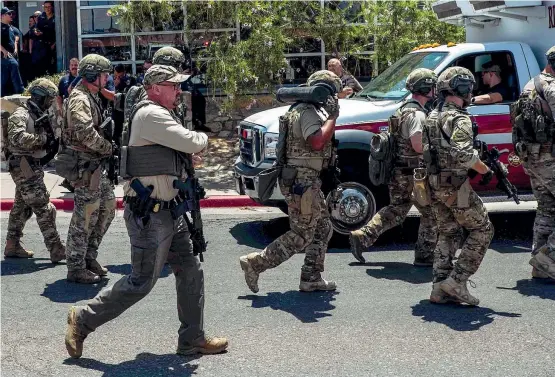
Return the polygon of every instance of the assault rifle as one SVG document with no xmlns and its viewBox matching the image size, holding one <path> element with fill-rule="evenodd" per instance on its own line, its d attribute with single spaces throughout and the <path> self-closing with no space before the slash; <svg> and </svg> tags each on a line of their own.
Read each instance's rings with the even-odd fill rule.
<svg viewBox="0 0 555 377">
<path fill-rule="evenodd" d="M 478 132 L 478 125 L 473 121 L 472 128 L 474 138 L 473 145 L 478 152 L 480 158 L 492 171 L 496 177 L 498 182 L 497 183 L 496 188 L 506 193 L 509 196 L 506 198 L 512 198 L 518 205 L 520 201 L 518 196 L 518 192 L 514 185 L 508 180 L 508 169 L 503 163 L 499 161 L 500 151 L 495 147 L 488 150 L 487 144 L 477 138 Z M 470 174 L 471 179 L 477 174 Z"/>
<path fill-rule="evenodd" d="M 109 141 L 112 145 L 112 152 L 108 160 L 108 177 L 111 182 L 116 185 L 118 184 L 119 168 L 119 147 L 115 141 L 113 135 L 114 130 L 114 126 L 113 121 L 111 117 L 107 117 L 100 126 L 104 138 Z"/>
<path fill-rule="evenodd" d="M 203 254 L 206 250 L 207 243 L 204 237 L 202 219 L 200 209 L 200 200 L 206 196 L 206 193 L 203 187 L 199 184 L 198 179 L 194 175 L 194 168 L 192 168 L 192 160 L 191 165 L 185 168 L 187 172 L 193 170 L 193 175 L 190 175 L 185 182 L 176 179 L 173 184 L 174 188 L 179 190 L 185 194 L 191 214 L 191 218 L 190 220 L 186 212 L 182 214 L 188 228 L 193 246 L 193 255 L 199 255 L 200 262 L 204 262 Z"/>
<path fill-rule="evenodd" d="M 56 155 L 58 151 L 59 147 L 59 141 L 57 137 L 56 139 L 55 133 L 50 122 L 50 118 L 48 113 L 43 111 L 32 101 L 28 101 L 29 110 L 33 115 L 37 117 L 34 121 L 34 127 L 36 131 L 42 130 L 46 133 L 47 137 L 47 144 L 46 142 L 45 147 L 47 154 L 40 159 L 40 164 L 45 165 L 51 161 Z"/>
</svg>

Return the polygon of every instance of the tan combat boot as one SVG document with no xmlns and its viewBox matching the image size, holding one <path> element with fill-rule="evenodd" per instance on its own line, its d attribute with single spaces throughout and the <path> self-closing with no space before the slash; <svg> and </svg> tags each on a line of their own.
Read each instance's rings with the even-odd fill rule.
<svg viewBox="0 0 555 377">
<path fill-rule="evenodd" d="M 367 248 L 363 245 L 364 233 L 359 230 L 351 232 L 349 237 L 350 239 L 350 245 L 351 251 L 354 257 L 361 263 L 365 263 L 365 259 L 363 256 L 363 252 L 367 251 Z"/>
<path fill-rule="evenodd" d="M 433 288 L 429 299 L 431 303 L 439 304 L 456 303 L 460 303 L 460 300 L 447 294 L 439 288 L 441 282 L 435 282 L 437 283 L 433 283 Z"/>
<path fill-rule="evenodd" d="M 65 340 L 65 344 L 69 355 L 73 358 L 80 358 L 82 354 L 83 348 L 83 343 L 86 337 L 86 335 L 81 334 L 79 327 L 77 323 L 76 314 L 76 307 L 72 306 L 69 310 L 67 320 L 68 326 L 66 331 Z"/>
<path fill-rule="evenodd" d="M 544 247 L 540 248 L 539 252 L 535 256 L 530 259 L 529 264 L 544 273 L 550 278 L 555 279 L 555 260 L 552 259 L 547 255 L 548 249 L 545 245 Z"/>
<path fill-rule="evenodd" d="M 257 293 L 259 290 L 258 284 L 259 274 L 253 268 L 250 262 L 249 258 L 257 254 L 252 252 L 251 254 L 244 256 L 240 256 L 240 264 L 243 271 L 244 271 L 246 284 L 247 284 L 249 288 L 253 293 Z"/>
<path fill-rule="evenodd" d="M 67 278 L 68 281 L 73 282 L 85 284 L 92 284 L 100 282 L 101 279 L 99 275 L 89 270 L 85 269 L 79 269 L 81 270 L 68 271 Z"/>
<path fill-rule="evenodd" d="M 7 239 L 5 248 L 4 255 L 7 259 L 8 257 L 21 258 L 32 258 L 34 254 L 34 252 L 30 250 L 26 250 L 26 249 L 22 247 L 19 241 L 12 240 L 8 240 Z"/>
<path fill-rule="evenodd" d="M 545 273 L 535 267 L 533 267 L 532 272 L 532 278 L 539 279 L 549 279 L 549 276 Z"/>
<path fill-rule="evenodd" d="M 52 263 L 57 263 L 65 259 L 66 257 L 66 250 L 64 245 L 60 242 L 59 242 L 49 251 L 50 253 L 50 259 Z"/>
<path fill-rule="evenodd" d="M 336 290 L 336 283 L 333 281 L 327 281 L 321 278 L 320 280 L 313 282 L 309 282 L 301 281 L 299 286 L 299 290 L 303 292 L 324 291 L 332 291 Z"/>
<path fill-rule="evenodd" d="M 466 285 L 467 281 L 459 283 L 452 278 L 453 277 L 448 277 L 447 279 L 439 283 L 439 288 L 448 295 L 453 297 L 465 303 L 475 306 L 479 304 L 479 299 L 478 299 L 470 294 Z"/>
<path fill-rule="evenodd" d="M 204 354 L 215 354 L 220 353 L 226 350 L 228 346 L 228 342 L 226 338 L 211 337 L 207 337 L 200 342 L 196 345 L 190 347 L 184 348 L 178 348 L 176 353 L 180 355 L 191 355 L 199 353 Z"/>
<path fill-rule="evenodd" d="M 90 271 L 100 276 L 106 276 L 109 270 L 99 264 L 96 260 L 86 260 L 86 268 Z"/>
</svg>

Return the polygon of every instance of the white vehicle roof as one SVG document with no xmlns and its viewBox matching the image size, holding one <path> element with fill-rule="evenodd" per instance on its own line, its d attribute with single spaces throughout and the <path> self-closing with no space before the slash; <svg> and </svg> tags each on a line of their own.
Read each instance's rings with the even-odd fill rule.
<svg viewBox="0 0 555 377">
<path fill-rule="evenodd" d="M 555 9 L 555 1 L 518 1 L 514 0 L 500 1 L 443 0 L 439 0 L 433 3 L 433 9 L 440 20 L 449 23 L 465 27 L 466 33 L 466 42 L 473 43 L 501 42 L 514 40 L 529 45 L 542 70 L 546 63 L 545 52 L 555 44 L 555 29 L 554 25 Z"/>
</svg>

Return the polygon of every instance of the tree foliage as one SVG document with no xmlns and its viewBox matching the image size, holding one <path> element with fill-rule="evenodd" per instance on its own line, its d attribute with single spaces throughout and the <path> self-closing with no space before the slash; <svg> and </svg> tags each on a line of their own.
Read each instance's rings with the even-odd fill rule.
<svg viewBox="0 0 555 377">
<path fill-rule="evenodd" d="M 109 12 L 117 17 L 122 30 L 161 30 L 174 29 L 177 24 L 183 33 L 183 48 L 190 59 L 205 61 L 207 76 L 212 88 L 218 88 L 228 95 L 225 110 L 230 109 L 239 98 L 260 90 L 271 90 L 284 81 L 287 64 L 285 52 L 320 52 L 319 44 L 323 43 L 326 53 L 341 58 L 356 56 L 360 59 L 371 59 L 371 55 L 356 55 L 366 51 L 375 51 L 374 58 L 381 70 L 421 43 L 457 41 L 464 40 L 464 30 L 439 22 L 433 12 L 429 1 L 290 1 L 286 0 L 270 1 L 194 1 L 140 0 L 113 7 Z M 195 46 L 194 41 L 200 38 L 207 41 L 207 46 Z M 230 29 L 226 31 L 212 31 L 223 28 Z"/>
</svg>

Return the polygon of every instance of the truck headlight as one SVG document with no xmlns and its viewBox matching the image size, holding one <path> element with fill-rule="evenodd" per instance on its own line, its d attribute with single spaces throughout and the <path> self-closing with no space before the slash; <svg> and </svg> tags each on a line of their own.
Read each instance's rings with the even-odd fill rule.
<svg viewBox="0 0 555 377">
<path fill-rule="evenodd" d="M 265 133 L 264 138 L 264 154 L 265 158 L 270 159 L 276 159 L 277 157 L 276 153 L 277 149 L 278 138 L 278 134 L 274 133 Z"/>
</svg>

